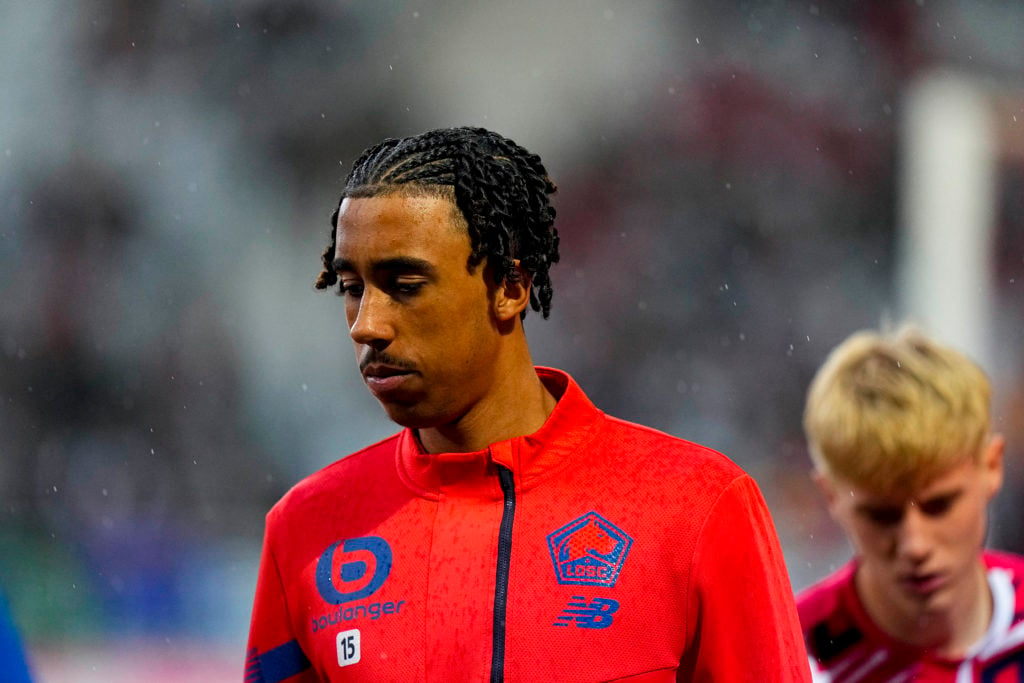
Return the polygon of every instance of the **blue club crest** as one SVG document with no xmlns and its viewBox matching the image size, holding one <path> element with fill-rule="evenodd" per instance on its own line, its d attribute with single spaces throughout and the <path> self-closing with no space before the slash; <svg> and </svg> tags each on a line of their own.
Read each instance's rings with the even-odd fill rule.
<svg viewBox="0 0 1024 683">
<path fill-rule="evenodd" d="M 560 584 L 579 585 L 614 586 L 633 541 L 631 537 L 598 513 L 592 511 L 546 536 L 557 579 Z"/>
</svg>

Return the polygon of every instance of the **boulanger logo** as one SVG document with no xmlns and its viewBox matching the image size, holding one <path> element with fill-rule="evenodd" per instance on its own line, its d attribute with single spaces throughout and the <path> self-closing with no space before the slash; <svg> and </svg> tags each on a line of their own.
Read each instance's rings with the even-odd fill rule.
<svg viewBox="0 0 1024 683">
<path fill-rule="evenodd" d="M 557 579 L 560 584 L 614 586 L 632 543 L 631 537 L 596 512 L 591 511 L 547 536 L 547 540 Z"/>
<path fill-rule="evenodd" d="M 323 552 L 318 561 L 315 576 L 317 589 L 321 597 L 330 604 L 338 605 L 368 597 L 381 588 L 390 573 L 392 565 L 392 550 L 385 539 L 374 536 L 369 536 L 338 541 L 331 545 Z M 336 551 L 340 544 L 341 548 L 340 558 L 335 559 Z"/>
</svg>

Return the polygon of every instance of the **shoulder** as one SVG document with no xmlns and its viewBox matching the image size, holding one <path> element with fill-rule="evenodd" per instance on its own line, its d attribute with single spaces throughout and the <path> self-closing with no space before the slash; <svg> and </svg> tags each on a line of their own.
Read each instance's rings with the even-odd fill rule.
<svg viewBox="0 0 1024 683">
<path fill-rule="evenodd" d="M 993 590 L 998 590 L 1004 595 L 1003 599 L 1018 606 L 1024 606 L 1024 557 L 1006 552 L 986 550 L 982 556 Z M 997 588 L 1001 582 L 1003 589 Z"/>
<path fill-rule="evenodd" d="M 662 470 L 690 476 L 698 475 L 704 481 L 717 480 L 722 486 L 726 486 L 733 481 L 747 475 L 742 468 L 725 455 L 711 448 L 674 436 L 653 428 L 606 415 L 605 426 L 600 445 L 614 449 L 625 459 Z"/>
<path fill-rule="evenodd" d="M 863 639 L 864 635 L 853 610 L 844 598 L 844 594 L 852 588 L 854 566 L 852 562 L 802 591 L 796 596 L 797 610 L 809 655 L 820 661 L 829 661 Z"/>
<path fill-rule="evenodd" d="M 825 621 L 834 619 L 837 614 L 845 611 L 842 598 L 843 593 L 851 586 L 853 580 L 854 564 L 851 562 L 796 594 L 796 602 L 801 624 L 806 632 L 820 623 Z"/>
<path fill-rule="evenodd" d="M 984 550 L 982 557 L 983 561 L 988 569 L 1003 569 L 1010 570 L 1015 576 L 1018 582 L 1024 578 L 1024 556 L 1022 556 L 1007 552 L 992 550 Z"/>
<path fill-rule="evenodd" d="M 565 372 L 552 368 L 538 367 L 537 372 L 553 395 L 559 398 L 559 408 L 562 412 L 562 425 L 571 424 L 573 429 L 581 434 L 586 431 L 586 448 L 591 462 L 601 462 L 617 468 L 621 467 L 631 474 L 639 470 L 650 472 L 655 476 L 692 475 L 698 473 L 703 481 L 717 480 L 725 487 L 734 480 L 745 476 L 744 471 L 722 453 L 653 428 L 609 415 L 598 409 L 589 399 L 577 383 Z M 579 429 L 586 422 L 587 430 Z"/>
<path fill-rule="evenodd" d="M 401 431 L 340 459 L 326 466 L 296 483 L 271 509 L 268 515 L 268 520 L 281 517 L 307 506 L 322 498 L 334 496 L 338 491 L 344 489 L 349 482 L 358 481 L 365 481 L 364 476 L 371 470 L 379 475 L 383 467 L 394 462 L 394 458 Z"/>
</svg>

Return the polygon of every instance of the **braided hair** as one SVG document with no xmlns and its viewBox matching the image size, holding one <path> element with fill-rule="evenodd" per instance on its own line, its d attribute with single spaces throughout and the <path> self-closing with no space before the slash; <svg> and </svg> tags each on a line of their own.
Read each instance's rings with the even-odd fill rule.
<svg viewBox="0 0 1024 683">
<path fill-rule="evenodd" d="M 492 268 L 496 284 L 519 277 L 512 261 L 517 258 L 531 280 L 530 304 L 548 318 L 553 291 L 548 271 L 550 266 L 559 260 L 557 231 L 554 227 L 555 210 L 547 197 L 557 191 L 538 155 L 531 153 L 511 140 L 483 128 L 461 127 L 440 129 L 401 139 L 389 138 L 366 150 L 355 163 L 347 179 L 341 199 L 383 196 L 402 193 L 422 194 L 452 199 L 467 223 L 471 246 L 468 268 L 474 268 L 486 259 Z M 331 218 L 331 241 L 322 256 L 324 268 L 315 283 L 316 289 L 327 289 L 338 281 L 333 266 L 340 202 Z"/>
</svg>

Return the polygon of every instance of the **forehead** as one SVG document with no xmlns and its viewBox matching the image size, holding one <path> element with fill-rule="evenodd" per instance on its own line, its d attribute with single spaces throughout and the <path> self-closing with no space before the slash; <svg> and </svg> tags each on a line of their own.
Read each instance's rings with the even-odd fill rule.
<svg viewBox="0 0 1024 683">
<path fill-rule="evenodd" d="M 375 259 L 401 255 L 451 254 L 465 258 L 469 252 L 469 235 L 454 203 L 446 198 L 427 196 L 387 195 L 372 197 L 343 199 L 338 213 L 335 258 L 347 260 Z"/>
<path fill-rule="evenodd" d="M 836 482 L 842 495 L 854 503 L 887 504 L 901 505 L 909 501 L 923 501 L 950 493 L 971 485 L 981 476 L 980 467 L 971 460 L 958 463 L 920 481 L 903 485 L 887 491 L 877 491 L 844 481 Z"/>
</svg>

